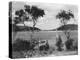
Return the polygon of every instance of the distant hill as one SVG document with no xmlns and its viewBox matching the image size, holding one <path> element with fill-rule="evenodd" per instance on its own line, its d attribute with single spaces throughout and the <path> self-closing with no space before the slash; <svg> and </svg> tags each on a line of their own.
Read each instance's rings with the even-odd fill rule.
<svg viewBox="0 0 80 60">
<path fill-rule="evenodd" d="M 16 31 L 32 31 L 33 29 L 33 27 L 27 26 L 17 26 L 13 25 L 12 27 L 14 28 L 11 30 Z M 40 29 L 36 27 L 34 27 L 34 31 L 40 31 Z"/>
<path fill-rule="evenodd" d="M 61 26 L 55 29 L 49 30 L 50 31 L 55 31 L 56 29 L 59 30 L 78 30 L 78 25 L 74 24 L 66 24 L 68 25 Z"/>
<path fill-rule="evenodd" d="M 78 25 L 74 24 L 70 24 L 62 26 L 58 28 L 56 29 L 58 30 L 78 30 Z"/>
</svg>

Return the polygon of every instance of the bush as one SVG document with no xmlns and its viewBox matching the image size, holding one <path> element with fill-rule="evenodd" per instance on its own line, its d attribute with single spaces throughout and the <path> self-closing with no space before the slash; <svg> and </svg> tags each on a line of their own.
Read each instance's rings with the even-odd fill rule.
<svg viewBox="0 0 80 60">
<path fill-rule="evenodd" d="M 78 41 L 74 41 L 73 44 L 74 50 L 78 50 Z"/>
<path fill-rule="evenodd" d="M 45 50 L 46 52 L 49 48 L 49 45 L 42 45 L 44 46 L 40 46 L 39 49 L 41 51 Z"/>
<path fill-rule="evenodd" d="M 25 40 L 21 39 L 17 39 L 15 43 L 13 43 L 12 47 L 13 51 L 20 51 L 29 50 L 33 49 L 34 46 L 32 44 L 32 47 L 30 41 Z"/>
<path fill-rule="evenodd" d="M 47 41 L 46 44 L 39 46 L 39 50 L 42 51 L 44 50 L 47 51 L 49 50 L 49 45 Z"/>
<path fill-rule="evenodd" d="M 63 46 L 61 37 L 59 36 L 56 43 L 57 49 L 58 51 L 62 51 L 63 50 L 62 47 Z"/>
<path fill-rule="evenodd" d="M 71 39 L 68 39 L 65 43 L 67 50 L 73 50 L 74 49 L 73 42 L 74 40 L 70 38 Z"/>
</svg>

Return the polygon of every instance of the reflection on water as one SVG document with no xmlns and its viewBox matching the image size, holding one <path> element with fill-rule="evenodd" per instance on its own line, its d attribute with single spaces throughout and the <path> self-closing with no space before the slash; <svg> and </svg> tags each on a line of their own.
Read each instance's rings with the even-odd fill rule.
<svg viewBox="0 0 80 60">
<path fill-rule="evenodd" d="M 66 39 L 66 37 L 64 33 L 62 32 L 64 31 L 56 31 L 58 32 L 54 31 L 38 31 L 40 32 L 35 32 L 33 36 L 33 38 L 43 40 L 52 40 L 52 41 L 56 40 L 56 35 L 60 35 L 63 41 L 67 40 Z M 17 32 L 16 36 L 14 37 L 13 35 L 14 40 L 17 40 L 15 39 L 20 38 L 26 40 L 30 40 L 31 38 L 32 32 L 31 32 L 25 31 L 27 32 Z M 78 40 L 78 31 L 71 31 L 70 34 L 71 32 L 71 37 L 76 40 Z"/>
</svg>

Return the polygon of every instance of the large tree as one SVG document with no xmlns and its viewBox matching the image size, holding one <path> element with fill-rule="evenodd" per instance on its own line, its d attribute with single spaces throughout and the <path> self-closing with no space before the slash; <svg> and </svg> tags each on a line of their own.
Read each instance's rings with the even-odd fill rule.
<svg viewBox="0 0 80 60">
<path fill-rule="evenodd" d="M 67 25 L 68 21 L 70 21 L 71 18 L 74 18 L 74 15 L 71 10 L 65 11 L 67 10 L 62 10 L 56 15 L 56 19 L 59 19 L 62 25 Z M 64 30 L 65 35 L 68 37 L 67 32 L 69 30 Z"/>
<path fill-rule="evenodd" d="M 60 20 L 63 25 L 66 25 L 68 21 L 72 18 L 74 18 L 74 15 L 71 10 L 65 11 L 67 10 L 61 10 L 56 16 L 57 19 L 61 19 Z"/>
<path fill-rule="evenodd" d="M 26 5 L 24 6 L 25 8 L 25 12 L 27 12 L 30 18 L 29 22 L 30 21 L 33 22 L 33 27 L 32 34 L 34 34 L 34 28 L 36 25 L 39 17 L 44 17 L 42 16 L 46 14 L 45 13 L 44 10 L 39 8 L 35 6 L 30 6 Z M 31 35 L 31 39 L 33 39 L 33 35 Z"/>
<path fill-rule="evenodd" d="M 15 13 L 15 15 L 17 15 L 15 18 L 14 22 L 16 23 L 14 24 L 17 24 L 21 22 L 24 24 L 25 27 L 25 23 L 23 22 L 28 21 L 29 18 L 23 9 L 19 9 L 21 10 L 17 10 Z"/>
<path fill-rule="evenodd" d="M 34 6 L 24 5 L 24 9 L 17 10 L 15 13 L 16 16 L 14 22 L 15 20 L 15 24 L 22 22 L 24 25 L 25 27 L 25 23 L 24 22 L 26 21 L 33 22 L 33 30 L 31 30 L 32 32 L 31 39 L 32 39 L 34 32 L 34 28 L 36 25 L 39 17 L 44 17 L 42 16 L 46 14 L 45 13 L 43 9 L 39 8 L 36 6 Z"/>
<path fill-rule="evenodd" d="M 65 26 L 66 24 L 67 26 L 68 20 L 69 22 L 72 17 L 74 21 L 74 13 L 73 15 L 72 11 L 68 10 L 69 11 L 64 10 L 61 10 L 56 16 L 56 18 L 60 20 L 61 24 Z M 71 39 L 70 35 L 70 31 L 67 29 L 68 30 L 64 29 L 63 31 L 65 34 L 67 38 L 67 41 L 65 42 L 66 44 L 65 43 L 67 50 L 69 46 L 74 47 L 72 46 L 73 40 L 74 39 Z"/>
<path fill-rule="evenodd" d="M 29 20 L 33 22 L 33 28 L 34 28 L 37 22 L 39 17 L 43 17 L 44 14 L 45 16 L 44 10 L 39 8 L 35 6 L 30 6 L 32 7 L 25 5 L 25 11 L 28 12 L 28 15 L 31 16 L 31 20 Z M 34 32 L 34 29 L 33 30 Z"/>
</svg>

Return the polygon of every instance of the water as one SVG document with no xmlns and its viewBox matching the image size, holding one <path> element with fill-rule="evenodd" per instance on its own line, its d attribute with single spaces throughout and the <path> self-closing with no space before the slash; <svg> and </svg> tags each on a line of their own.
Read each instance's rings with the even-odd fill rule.
<svg viewBox="0 0 80 60">
<path fill-rule="evenodd" d="M 65 34 L 64 35 L 63 31 L 56 31 L 58 32 L 54 31 L 38 31 L 40 32 L 35 32 L 33 36 L 33 38 L 43 40 L 49 40 L 47 41 L 51 44 L 49 45 L 55 44 L 56 39 L 56 35 L 60 35 L 63 41 L 65 42 L 67 40 Z M 14 41 L 18 38 L 20 38 L 24 40 L 30 40 L 31 38 L 31 36 L 32 32 L 27 32 L 29 31 L 23 32 L 25 31 L 21 32 L 17 32 L 17 33 L 13 41 Z M 76 31 L 72 31 L 70 32 L 71 34 L 71 38 L 72 38 L 76 40 L 78 40 L 78 32 Z"/>
</svg>

